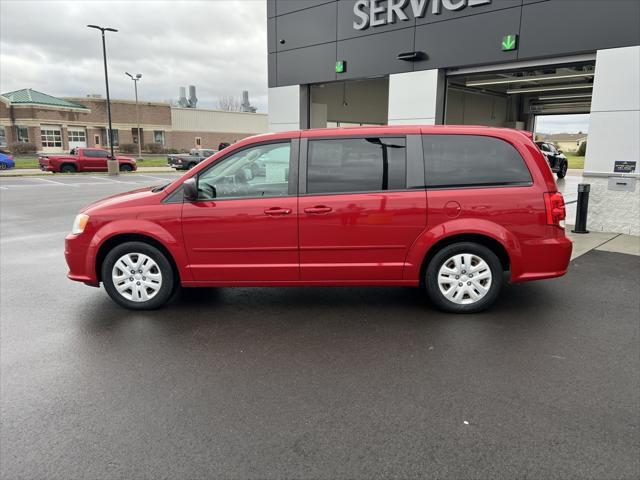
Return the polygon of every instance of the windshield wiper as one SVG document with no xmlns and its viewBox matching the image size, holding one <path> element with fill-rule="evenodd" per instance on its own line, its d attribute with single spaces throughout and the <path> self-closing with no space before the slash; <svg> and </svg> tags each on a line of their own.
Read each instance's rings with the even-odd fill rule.
<svg viewBox="0 0 640 480">
<path fill-rule="evenodd" d="M 151 191 L 154 193 L 155 193 L 159 192 L 163 190 L 173 182 L 168 182 L 168 183 L 154 187 Z"/>
</svg>

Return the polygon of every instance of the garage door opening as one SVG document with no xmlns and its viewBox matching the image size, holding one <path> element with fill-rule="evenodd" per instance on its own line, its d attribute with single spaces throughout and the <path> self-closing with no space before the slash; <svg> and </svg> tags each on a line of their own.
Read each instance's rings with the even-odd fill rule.
<svg viewBox="0 0 640 480">
<path fill-rule="evenodd" d="M 590 113 L 593 84 L 595 73 L 595 60 L 548 66 L 539 66 L 526 69 L 497 71 L 468 74 L 448 73 L 445 112 L 445 124 L 482 125 L 523 129 L 534 131 L 536 115 L 553 115 L 586 114 Z"/>
<path fill-rule="evenodd" d="M 321 128 L 345 126 L 374 125 L 387 125 L 389 84 L 388 78 L 376 78 L 353 81 L 343 81 L 312 85 L 310 89 L 310 128 Z"/>
</svg>

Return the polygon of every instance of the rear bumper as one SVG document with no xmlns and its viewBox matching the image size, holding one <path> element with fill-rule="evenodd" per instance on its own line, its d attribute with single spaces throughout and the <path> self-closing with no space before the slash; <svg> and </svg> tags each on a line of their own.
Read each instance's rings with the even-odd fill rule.
<svg viewBox="0 0 640 480">
<path fill-rule="evenodd" d="M 564 230 L 557 227 L 548 227 L 554 229 L 555 236 L 550 238 L 539 239 L 523 242 L 522 249 L 521 265 L 517 272 L 512 270 L 512 276 L 511 281 L 514 283 L 559 277 L 566 274 L 570 262 L 573 245 L 571 241 L 565 235 Z"/>
</svg>

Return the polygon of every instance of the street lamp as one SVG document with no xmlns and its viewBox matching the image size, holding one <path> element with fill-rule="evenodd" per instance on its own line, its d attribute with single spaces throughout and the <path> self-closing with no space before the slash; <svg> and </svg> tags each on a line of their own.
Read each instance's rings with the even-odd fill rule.
<svg viewBox="0 0 640 480">
<path fill-rule="evenodd" d="M 143 75 L 139 73 L 134 76 L 127 72 L 124 73 L 131 78 L 134 82 L 135 97 L 136 107 L 137 132 L 138 146 L 138 159 L 140 160 L 142 159 L 141 152 L 141 135 L 139 115 L 138 98 L 137 87 L 137 83 Z"/>
<path fill-rule="evenodd" d="M 108 131 L 108 136 L 110 147 L 111 158 L 107 159 L 108 173 L 111 175 L 118 175 L 119 171 L 119 166 L 114 154 L 113 135 L 109 89 L 106 54 L 105 35 L 105 31 L 116 32 L 119 30 L 109 27 L 103 27 L 96 25 L 87 25 L 87 27 L 96 29 L 101 31 L 103 53 L 104 69 L 106 89 L 107 106 L 109 130 Z"/>
</svg>

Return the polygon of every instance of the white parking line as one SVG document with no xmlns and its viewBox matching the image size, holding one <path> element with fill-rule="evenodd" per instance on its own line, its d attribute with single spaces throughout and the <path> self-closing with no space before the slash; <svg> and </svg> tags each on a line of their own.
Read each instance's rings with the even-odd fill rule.
<svg viewBox="0 0 640 480">
<path fill-rule="evenodd" d="M 151 176 L 152 175 L 140 174 L 136 174 L 137 177 L 143 177 L 152 178 L 152 179 L 165 181 L 169 180 L 173 180 L 175 178 L 179 178 L 177 177 L 164 177 L 166 178 Z"/>
<path fill-rule="evenodd" d="M 131 182 L 116 180 L 109 178 L 104 177 L 100 177 L 92 176 L 91 178 L 99 180 L 111 182 L 115 183 L 126 184 L 137 184 L 137 182 Z"/>
<path fill-rule="evenodd" d="M 34 177 L 35 180 L 39 180 L 45 182 L 47 182 L 53 184 L 65 186 L 73 186 L 73 184 L 68 184 L 51 180 L 38 177 Z"/>
</svg>

